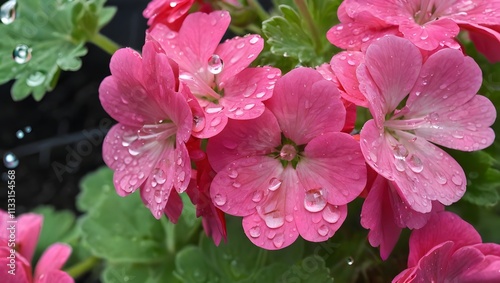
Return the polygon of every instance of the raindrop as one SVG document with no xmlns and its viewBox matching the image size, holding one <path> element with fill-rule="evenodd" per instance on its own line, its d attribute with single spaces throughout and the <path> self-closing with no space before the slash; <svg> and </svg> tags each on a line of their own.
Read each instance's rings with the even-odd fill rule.
<svg viewBox="0 0 500 283">
<path fill-rule="evenodd" d="M 343 25 L 338 25 L 336 28 L 337 31 L 339 31 L 343 30 L 344 26 L 343 28 Z"/>
<path fill-rule="evenodd" d="M 352 265 L 354 264 L 354 259 L 352 257 L 348 257 L 346 260 L 346 263 L 351 266 Z"/>
<path fill-rule="evenodd" d="M 221 123 L 222 119 L 221 117 L 215 117 L 210 123 L 211 126 L 214 127 L 218 126 Z"/>
<path fill-rule="evenodd" d="M 19 139 L 25 138 L 24 137 L 25 135 L 23 131 L 22 130 L 18 130 L 16 133 L 16 137 Z"/>
<path fill-rule="evenodd" d="M 283 233 L 280 233 L 276 235 L 273 240 L 273 243 L 276 248 L 281 248 L 283 246 L 285 238 Z"/>
<path fill-rule="evenodd" d="M 46 76 L 43 72 L 39 71 L 36 71 L 29 76 L 26 81 L 26 84 L 31 87 L 35 87 L 40 85 L 45 81 L 46 77 Z"/>
<path fill-rule="evenodd" d="M 221 206 L 225 205 L 227 200 L 226 197 L 220 194 L 216 194 L 214 197 L 214 201 L 216 205 Z"/>
<path fill-rule="evenodd" d="M 263 192 L 261 191 L 255 191 L 253 194 L 252 201 L 257 203 L 261 201 L 263 197 Z"/>
<path fill-rule="evenodd" d="M 265 214 L 263 217 L 266 224 L 269 228 L 277 228 L 282 227 L 285 221 L 283 216 L 281 212 L 277 210 L 275 210 Z"/>
<path fill-rule="evenodd" d="M 429 114 L 428 117 L 428 121 L 432 122 L 436 122 L 439 118 L 439 114 L 435 112 L 433 112 Z"/>
<path fill-rule="evenodd" d="M 324 208 L 322 215 L 323 215 L 323 219 L 329 223 L 337 223 L 340 218 L 340 211 L 339 211 L 337 206 L 332 206 L 330 205 Z"/>
<path fill-rule="evenodd" d="M 185 179 L 185 172 L 183 171 L 181 172 L 180 172 L 178 176 L 178 180 L 179 182 L 183 182 Z"/>
<path fill-rule="evenodd" d="M 229 177 L 234 179 L 238 177 L 238 172 L 235 170 L 230 170 L 228 177 L 229 175 Z"/>
<path fill-rule="evenodd" d="M 154 199 L 157 204 L 160 204 L 162 201 L 162 192 L 158 190 L 157 189 L 154 193 Z"/>
<path fill-rule="evenodd" d="M 213 106 L 209 106 L 205 108 L 206 113 L 210 114 L 214 114 L 219 112 L 223 110 L 224 107 L 222 106 L 215 106 L 211 105 Z"/>
<path fill-rule="evenodd" d="M 282 183 L 279 179 L 275 178 L 272 178 L 269 183 L 269 185 L 268 189 L 271 191 L 275 191 L 280 187 Z"/>
<path fill-rule="evenodd" d="M 304 208 L 310 212 L 317 212 L 322 210 L 326 205 L 327 204 L 325 199 L 323 196 L 323 191 L 320 189 L 314 189 L 307 191 L 304 200 Z"/>
<path fill-rule="evenodd" d="M 165 183 L 166 181 L 165 173 L 162 169 L 158 169 L 158 168 L 153 171 L 153 178 L 156 183 L 160 184 L 160 185 Z"/>
<path fill-rule="evenodd" d="M 13 23 L 16 17 L 16 13 L 17 1 L 15 0 L 10 0 L 6 2 L 0 7 L 0 18 L 2 22 L 2 23 L 7 25 Z"/>
<path fill-rule="evenodd" d="M 3 157 L 3 162 L 6 168 L 13 169 L 17 167 L 19 163 L 19 161 L 17 157 L 14 153 L 10 152 L 6 152 Z"/>
<path fill-rule="evenodd" d="M 213 74 L 216 75 L 222 72 L 223 68 L 223 62 L 219 55 L 215 54 L 213 54 L 209 60 L 208 63 L 208 71 Z"/>
<path fill-rule="evenodd" d="M 174 1 L 169 4 L 171 8 L 172 8 L 176 7 L 178 3 Z"/>
<path fill-rule="evenodd" d="M 259 41 L 259 37 L 255 36 L 249 40 L 249 43 L 253 45 L 254 44 L 255 44 Z"/>
<path fill-rule="evenodd" d="M 402 144 L 398 144 L 394 147 L 393 151 L 394 157 L 399 160 L 405 160 L 409 153 L 407 148 Z"/>
<path fill-rule="evenodd" d="M 354 66 L 355 64 L 356 63 L 352 60 L 348 60 L 347 62 L 350 66 Z"/>
<path fill-rule="evenodd" d="M 462 139 L 464 136 L 462 132 L 460 131 L 454 131 L 452 134 L 453 137 L 458 139 Z"/>
<path fill-rule="evenodd" d="M 436 171 L 436 179 L 437 183 L 441 184 L 442 185 L 446 184 L 447 183 L 447 179 L 446 178 L 443 174 L 438 171 Z"/>
<path fill-rule="evenodd" d="M 260 236 L 261 235 L 261 231 L 260 226 L 256 226 L 252 227 L 249 231 L 249 233 L 252 238 L 256 238 Z"/>
<path fill-rule="evenodd" d="M 193 132 L 200 132 L 205 126 L 205 118 L 203 117 L 197 116 L 193 116 Z"/>
<path fill-rule="evenodd" d="M 326 236 L 328 234 L 329 230 L 329 228 L 325 225 L 323 225 L 319 227 L 317 231 L 320 236 Z"/>
<path fill-rule="evenodd" d="M 462 185 L 463 181 L 461 177 L 460 179 L 460 176 L 456 175 L 453 175 L 451 180 L 452 180 L 453 183 L 458 186 Z"/>
<path fill-rule="evenodd" d="M 409 167 L 413 172 L 418 173 L 422 172 L 422 171 L 424 167 L 422 162 L 421 159 L 414 155 L 413 154 L 409 160 L 407 160 L 407 163 Z"/>
<path fill-rule="evenodd" d="M 22 44 L 20 44 L 16 46 L 12 54 L 12 56 L 15 62 L 19 64 L 23 64 L 28 62 L 31 58 L 31 55 L 32 49 L 28 47 L 29 46 Z"/>
<path fill-rule="evenodd" d="M 254 103 L 251 103 L 244 106 L 245 111 L 246 110 L 249 110 L 253 108 L 255 105 Z"/>
</svg>

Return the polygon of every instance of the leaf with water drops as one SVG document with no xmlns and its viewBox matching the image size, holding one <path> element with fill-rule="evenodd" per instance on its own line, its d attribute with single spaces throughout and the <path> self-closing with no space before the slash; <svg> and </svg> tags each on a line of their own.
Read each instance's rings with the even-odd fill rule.
<svg viewBox="0 0 500 283">
<path fill-rule="evenodd" d="M 336 19 L 336 10 L 341 1 L 333 0 L 311 0 L 305 1 L 307 4 L 306 10 L 299 13 L 300 9 L 294 8 L 292 3 L 278 6 L 282 15 L 273 17 L 263 22 L 263 32 L 268 37 L 268 41 L 272 53 L 278 56 L 288 57 L 295 62 L 304 66 L 316 66 L 329 61 L 336 48 L 328 42 L 325 35 L 327 30 L 333 25 Z M 307 12 L 312 19 L 309 25 L 302 13 Z M 290 1 L 280 1 L 283 2 L 292 2 Z"/>
<path fill-rule="evenodd" d="M 150 263 L 159 261 L 165 258 L 167 253 L 165 246 L 165 233 L 161 223 L 151 216 L 149 211 L 142 202 L 138 193 L 132 194 L 124 198 L 117 195 L 114 190 L 111 170 L 106 168 L 97 171 L 86 177 L 82 183 L 82 191 L 78 202 L 80 209 L 88 210 L 87 215 L 81 220 L 83 241 L 90 249 L 94 255 L 105 259 L 111 262 L 132 263 Z"/>
<path fill-rule="evenodd" d="M 173 259 L 167 259 L 159 263 L 141 264 L 108 264 L 105 269 L 101 277 L 103 283 L 156 283 L 161 282 L 176 283 L 180 283 L 181 281 L 174 277 L 173 273 L 174 267 Z"/>
<path fill-rule="evenodd" d="M 111 19 L 114 13 L 114 8 L 103 8 L 105 0 L 27 0 L 19 1 L 11 0 L 4 3 L 0 8 L 1 19 L 0 30 L 2 37 L 0 44 L 0 85 L 14 79 L 15 82 L 10 92 L 14 100 L 21 100 L 32 94 L 35 100 L 41 100 L 46 92 L 51 90 L 55 87 L 61 70 L 78 70 L 81 66 L 80 58 L 87 53 L 85 43 L 94 39 L 101 27 Z"/>
</svg>

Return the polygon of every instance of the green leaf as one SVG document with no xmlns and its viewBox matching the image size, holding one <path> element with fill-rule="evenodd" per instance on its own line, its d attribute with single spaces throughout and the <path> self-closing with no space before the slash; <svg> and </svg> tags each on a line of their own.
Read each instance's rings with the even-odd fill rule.
<svg viewBox="0 0 500 283">
<path fill-rule="evenodd" d="M 76 0 L 72 1 L 60 0 L 25 0 L 17 2 L 16 19 L 10 24 L 0 26 L 0 33 L 2 37 L 0 44 L 0 84 L 13 80 L 16 80 L 11 90 L 13 100 L 21 100 L 32 94 L 35 100 L 41 100 L 47 91 L 53 90 L 58 79 L 60 70 L 71 71 L 78 70 L 81 66 L 81 57 L 87 53 L 85 43 L 96 34 L 99 30 L 112 16 L 113 12 L 109 9 L 104 11 L 102 6 L 105 1 L 97 0 Z M 29 60 L 19 63 L 13 60 L 13 51 L 20 46 L 27 46 L 30 51 Z"/>
<path fill-rule="evenodd" d="M 160 282 L 171 283 L 179 283 L 180 281 L 172 275 L 174 267 L 173 260 L 165 259 L 162 263 L 150 264 L 108 264 L 105 269 L 102 275 L 102 279 L 104 283 L 156 283 Z"/>
<path fill-rule="evenodd" d="M 78 196 L 76 204 L 78 209 L 83 212 L 87 212 L 91 210 L 96 207 L 105 198 L 115 194 L 114 185 L 112 181 L 113 175 L 113 171 L 107 167 L 103 167 L 84 177 L 80 182 L 81 192 Z"/>
<path fill-rule="evenodd" d="M 160 221 L 156 220 L 142 202 L 138 192 L 122 198 L 113 192 L 102 193 L 102 196 L 97 196 L 105 187 L 113 188 L 112 174 L 105 171 L 110 169 L 101 169 L 95 173 L 86 177 L 82 185 L 83 192 L 79 200 L 79 206 L 84 209 L 89 209 L 88 213 L 82 220 L 82 229 L 83 241 L 90 249 L 95 256 L 103 258 L 111 262 L 130 263 L 154 263 L 161 262 L 167 254 L 165 243 L 166 236 Z"/>
<path fill-rule="evenodd" d="M 294 6 L 293 3 L 302 1 L 276 1 L 287 4 L 278 5 L 281 15 L 272 17 L 264 22 L 262 30 L 267 37 L 271 52 L 276 55 L 282 57 L 287 57 L 296 64 L 314 67 L 329 62 L 334 53 L 338 51 L 326 38 L 326 32 L 337 22 L 336 11 L 340 1 L 334 0 L 307 0 L 303 9 Z"/>
<path fill-rule="evenodd" d="M 330 275 L 330 270 L 326 266 L 324 259 L 322 257 L 315 255 L 310 255 L 312 256 L 305 257 L 300 264 L 297 264 L 289 268 L 279 277 L 278 277 L 276 282 L 284 283 L 289 282 L 301 282 L 306 283 L 311 282 L 326 283 L 330 283 L 335 281 Z"/>
<path fill-rule="evenodd" d="M 176 256 L 176 274 L 179 279 L 183 282 L 197 283 L 212 282 L 220 282 L 220 279 L 217 274 L 216 270 L 212 269 L 204 257 L 200 248 L 193 246 L 189 246 L 180 251 Z"/>
</svg>

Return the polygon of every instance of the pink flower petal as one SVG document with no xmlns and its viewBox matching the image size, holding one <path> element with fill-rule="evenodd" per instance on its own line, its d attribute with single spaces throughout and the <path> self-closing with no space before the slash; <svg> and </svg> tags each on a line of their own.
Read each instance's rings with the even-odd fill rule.
<svg viewBox="0 0 500 283">
<path fill-rule="evenodd" d="M 423 228 L 413 231 L 410 237 L 410 252 L 408 260 L 408 266 L 415 266 L 419 259 L 430 253 L 432 248 L 447 241 L 452 241 L 454 244 L 452 249 L 450 246 L 450 251 L 454 251 L 462 247 L 475 244 L 481 243 L 481 238 L 473 226 L 463 220 L 455 214 L 450 212 L 442 212 L 432 216 Z"/>
<path fill-rule="evenodd" d="M 72 249 L 69 245 L 60 243 L 55 243 L 47 248 L 39 260 L 35 269 L 34 277 L 36 282 L 42 275 L 49 273 L 49 272 L 55 270 L 60 270 L 64 265 L 70 256 L 72 251 Z"/>
<path fill-rule="evenodd" d="M 28 214 L 23 214 L 16 219 L 17 220 L 16 227 L 17 231 L 16 244 L 18 253 L 20 254 L 29 261 L 31 261 L 36 248 L 41 230 L 42 229 L 43 217 L 44 216 L 32 213 L 26 213 Z M 9 223 L 6 223 L 8 228 L 10 227 Z"/>
<path fill-rule="evenodd" d="M 422 64 L 422 56 L 419 50 L 407 40 L 392 36 L 387 36 L 370 45 L 366 52 L 365 61 L 358 69 L 358 78 L 361 85 L 360 88 L 372 106 L 376 109 L 380 108 L 384 114 L 391 113 L 408 94 L 417 80 Z M 371 113 L 377 118 L 381 113 Z M 379 92 L 376 91 L 373 87 L 378 88 Z"/>
<path fill-rule="evenodd" d="M 189 154 L 185 144 L 186 143 L 180 142 L 176 145 L 174 156 L 175 154 L 175 165 L 176 163 L 175 169 L 174 186 L 179 193 L 184 192 L 187 188 L 189 184 L 191 177 L 191 164 Z"/>
<path fill-rule="evenodd" d="M 498 16 L 500 13 L 500 3 L 496 1 L 482 0 L 475 0 L 471 3 L 466 1 L 457 1 L 454 8 L 454 13 L 447 17 L 452 19 L 458 23 L 466 23 L 484 25 L 500 25 L 500 20 Z"/>
<path fill-rule="evenodd" d="M 255 34 L 251 35 L 250 34 L 243 37 L 239 37 L 228 40 L 218 46 L 214 53 L 220 56 L 223 61 L 223 70 L 217 77 L 218 84 L 222 83 L 224 84 L 229 79 L 239 73 L 250 65 L 255 60 L 262 50 L 264 45 L 264 41 L 260 36 Z"/>
<path fill-rule="evenodd" d="M 260 186 L 264 192 L 264 197 L 255 208 L 257 212 L 243 218 L 243 227 L 248 238 L 256 245 L 263 248 L 271 250 L 281 249 L 286 247 L 293 243 L 298 237 L 298 233 L 294 219 L 294 207 L 296 205 L 296 194 L 301 192 L 301 187 L 295 170 L 288 165 L 284 170 L 279 162 L 272 160 L 276 162 L 270 169 L 275 170 L 271 174 L 277 179 L 266 180 L 268 181 Z M 266 169 L 261 169 L 261 172 L 267 172 Z M 254 189 L 254 192 L 259 193 L 259 191 Z M 280 183 L 275 183 L 276 180 Z"/>
<path fill-rule="evenodd" d="M 2 282 L 9 283 L 26 283 L 33 282 L 32 277 L 32 272 L 30 262 L 26 259 L 19 253 L 16 253 L 15 268 L 15 277 L 7 272 L 12 269 L 10 268 L 11 260 L 9 257 L 11 255 L 10 248 L 2 245 L 0 248 L 0 274 L 2 274 Z"/>
<path fill-rule="evenodd" d="M 70 275 L 63 271 L 57 270 L 53 270 L 45 274 L 41 275 L 39 279 L 34 282 L 37 283 L 73 283 L 75 282 L 73 278 Z"/>
<path fill-rule="evenodd" d="M 240 158 L 230 163 L 217 173 L 212 182 L 210 190 L 211 196 L 213 201 L 216 206 L 226 213 L 238 216 L 246 216 L 254 213 L 257 206 L 266 202 L 272 192 L 268 188 L 274 185 L 274 182 L 283 182 L 278 179 L 283 171 L 283 167 L 279 161 L 270 157 L 262 156 L 256 157 Z"/>
<path fill-rule="evenodd" d="M 111 128 L 104 140 L 103 147 L 103 157 L 104 161 L 111 169 L 115 170 L 113 180 L 118 195 L 125 196 L 135 191 L 146 179 L 152 171 L 152 164 L 156 164 L 162 153 L 164 146 L 158 143 L 153 141 L 154 144 L 147 144 L 135 139 L 137 135 L 137 129 L 118 124 Z"/>
<path fill-rule="evenodd" d="M 273 97 L 266 101 L 266 105 L 273 113 L 276 117 L 284 135 L 288 138 L 292 140 L 298 145 L 306 144 L 313 138 L 321 134 L 331 132 L 338 132 L 343 128 L 345 121 L 345 108 L 340 100 L 340 96 L 334 84 L 330 81 L 325 80 L 317 71 L 307 68 L 298 68 L 291 71 L 277 81 Z"/>
<path fill-rule="evenodd" d="M 396 131 L 397 141 L 390 133 L 382 133 L 373 120 L 369 120 L 364 126 L 361 132 L 361 149 L 368 164 L 381 175 L 397 184 L 404 198 L 414 210 L 424 213 L 431 211 L 432 207 L 431 201 L 436 200 L 443 204 L 448 205 L 460 199 L 465 192 L 466 180 L 464 172 L 458 163 L 445 152 L 424 139 L 402 131 Z"/>
<path fill-rule="evenodd" d="M 500 52 L 497 51 L 500 49 L 500 28 L 497 26 L 495 29 L 494 27 L 490 28 L 478 25 L 472 24 L 468 24 L 466 25 L 461 25 L 461 27 L 469 31 L 469 35 L 475 46 L 478 51 L 485 55 L 488 60 L 492 63 L 500 62 Z"/>
<path fill-rule="evenodd" d="M 330 63 L 333 71 L 338 79 L 343 88 L 344 92 L 340 92 L 343 98 L 359 106 L 368 107 L 368 104 L 364 95 L 360 92 L 359 87 L 359 82 L 356 76 L 356 70 L 360 63 L 364 62 L 364 54 L 360 52 L 347 51 L 338 53 L 334 56 L 332 58 Z"/>
<path fill-rule="evenodd" d="M 318 242 L 325 241 L 332 237 L 344 222 L 347 216 L 347 205 L 343 205 L 339 206 L 330 204 L 326 204 L 323 209 L 317 212 L 309 212 L 302 204 L 307 202 L 307 192 L 305 193 L 298 193 L 297 196 L 298 210 L 294 212 L 294 217 L 298 232 L 306 241 Z"/>
<path fill-rule="evenodd" d="M 281 143 L 280 129 L 277 120 L 270 111 L 266 110 L 260 117 L 249 121 L 231 120 L 220 134 L 210 139 L 207 145 L 207 153 L 209 161 L 216 172 L 220 171 L 228 164 L 239 158 L 256 155 L 266 155 L 272 153 Z"/>
<path fill-rule="evenodd" d="M 366 184 L 366 166 L 359 147 L 359 143 L 353 139 L 350 135 L 342 133 L 330 133 L 316 137 L 311 140 L 304 149 L 303 157 L 297 165 L 296 169 L 301 183 L 306 190 L 315 189 L 319 188 L 323 191 L 322 195 L 328 203 L 335 205 L 345 205 L 357 197 L 362 191 Z"/>
<path fill-rule="evenodd" d="M 435 20 L 427 23 L 422 26 L 412 21 L 408 21 L 401 23 L 399 29 L 404 35 L 404 37 L 408 39 L 418 47 L 424 50 L 433 50 L 443 45 L 448 46 L 459 50 L 460 46 L 454 39 L 458 34 L 460 30 L 457 24 L 453 21 L 449 19 L 443 18 L 444 19 Z"/>
<path fill-rule="evenodd" d="M 175 224 L 178 220 L 182 212 L 183 207 L 183 203 L 182 200 L 177 192 L 173 191 L 171 191 L 168 197 L 168 200 L 164 210 L 164 212 L 170 221 Z"/>
<path fill-rule="evenodd" d="M 423 257 L 422 257 L 413 271 L 414 276 L 412 281 L 406 281 L 409 282 L 446 282 L 447 277 L 446 270 L 446 266 L 451 256 L 453 246 L 453 242 L 448 241 L 439 244 L 431 248 L 427 254 Z"/>
<path fill-rule="evenodd" d="M 479 265 L 484 261 L 485 257 L 481 252 L 473 247 L 467 246 L 469 247 L 463 247 L 455 251 L 451 258 L 447 262 L 447 267 L 448 267 L 446 271 L 449 282 L 465 282 L 461 278 L 464 273 L 474 273 L 478 265 Z M 480 278 L 474 278 L 476 281 L 474 282 L 489 282 L 487 281 L 478 280 Z M 496 278 L 499 279 L 500 277 L 498 270 L 495 270 L 497 274 Z M 480 271 L 483 273 L 484 269 Z"/>
<path fill-rule="evenodd" d="M 377 177 L 363 204 L 361 215 L 361 224 L 364 228 L 369 229 L 368 240 L 373 247 L 380 247 L 380 255 L 383 260 L 386 260 L 395 246 L 399 238 L 402 229 L 394 222 L 396 216 L 391 204 L 390 194 L 392 193 L 388 181 L 383 177 L 377 174 Z"/>
</svg>

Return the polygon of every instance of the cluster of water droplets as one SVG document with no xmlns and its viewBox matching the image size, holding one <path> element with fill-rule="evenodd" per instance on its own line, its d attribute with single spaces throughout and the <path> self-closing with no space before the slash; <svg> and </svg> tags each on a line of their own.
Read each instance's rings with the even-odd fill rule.
<svg viewBox="0 0 500 283">
<path fill-rule="evenodd" d="M 424 167 L 423 163 L 419 157 L 413 153 L 411 154 L 404 144 L 396 144 L 393 148 L 393 154 L 395 158 L 395 163 L 394 161 L 395 166 L 398 171 L 403 172 L 408 168 L 415 173 L 419 173 L 423 171 Z"/>
</svg>

